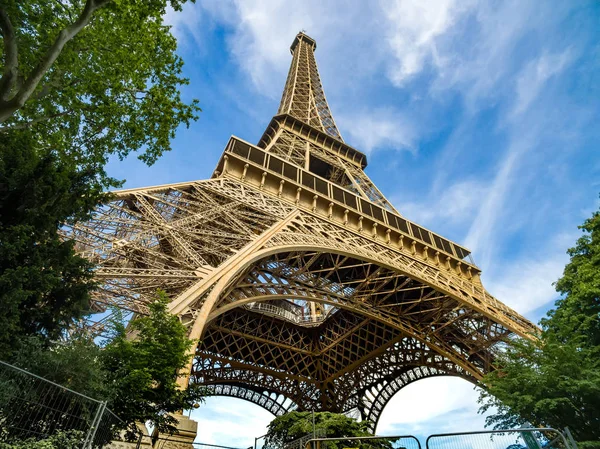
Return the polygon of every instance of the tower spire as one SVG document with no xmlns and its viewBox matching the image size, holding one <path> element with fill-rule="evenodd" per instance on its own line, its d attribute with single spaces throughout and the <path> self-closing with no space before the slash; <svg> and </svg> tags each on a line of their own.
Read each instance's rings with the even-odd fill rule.
<svg viewBox="0 0 600 449">
<path fill-rule="evenodd" d="M 291 64 L 279 109 L 277 114 L 288 114 L 310 125 L 343 142 L 342 138 L 331 113 L 322 86 L 314 54 L 316 47 L 316 41 L 300 31 L 296 37 L 290 48 L 293 55 L 293 59 Z"/>
</svg>

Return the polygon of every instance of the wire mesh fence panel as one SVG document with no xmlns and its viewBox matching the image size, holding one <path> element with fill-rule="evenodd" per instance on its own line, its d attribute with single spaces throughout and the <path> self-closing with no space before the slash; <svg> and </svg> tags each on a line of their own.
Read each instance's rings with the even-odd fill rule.
<svg viewBox="0 0 600 449">
<path fill-rule="evenodd" d="M 83 447 L 88 448 L 101 448 L 112 443 L 116 440 L 121 442 L 134 443 L 135 446 L 139 446 L 143 433 L 139 428 L 132 429 L 130 426 L 125 430 L 118 429 L 125 429 L 125 425 L 123 421 L 110 410 L 104 407 L 97 421 L 92 424 L 85 443 Z M 129 444 L 127 447 L 131 447 Z"/>
<path fill-rule="evenodd" d="M 106 403 L 89 397 L 7 363 L 0 361 L 0 443 L 7 443 L 29 441 L 51 440 L 50 444 L 56 447 L 83 448 L 87 449 L 100 448 L 110 443 L 125 426 L 122 420 L 106 407 Z M 136 442 L 139 432 L 134 431 L 129 439 Z"/>
<path fill-rule="evenodd" d="M 285 449 L 305 449 L 308 447 L 307 444 L 310 441 L 316 438 L 325 437 L 325 429 L 315 429 L 314 432 L 306 435 L 290 442 L 285 444 L 283 447 Z M 265 447 L 269 448 L 272 447 L 267 444 Z"/>
<path fill-rule="evenodd" d="M 38 440 L 61 434 L 73 439 L 79 438 L 84 442 L 94 420 L 99 418 L 103 403 L 98 401 L 13 366 L 0 361 L 0 442 L 20 441 L 31 439 Z"/>
<path fill-rule="evenodd" d="M 198 442 L 194 442 L 193 445 L 194 449 L 243 449 L 241 448 L 232 448 L 232 447 L 216 445 L 203 443 Z M 242 448 L 245 449 L 247 448 Z"/>
<path fill-rule="evenodd" d="M 386 449 L 421 449 L 420 441 L 415 437 L 408 434 L 404 436 L 381 436 L 359 437 L 333 438 L 318 438 L 307 441 L 305 449 Z"/>
<path fill-rule="evenodd" d="M 163 435 L 165 436 L 152 437 L 152 448 L 155 449 L 243 449 L 234 447 L 211 444 L 199 442 L 193 442 L 180 438 L 176 435 Z"/>
<path fill-rule="evenodd" d="M 554 429 L 547 428 L 545 429 L 519 429 L 473 432 L 430 435 L 426 441 L 426 449 L 575 449 L 567 441 L 561 432 Z"/>
<path fill-rule="evenodd" d="M 266 444 L 266 436 L 268 435 L 263 435 L 259 437 L 256 437 L 255 439 L 254 448 L 252 449 L 267 449 L 268 447 Z"/>
</svg>

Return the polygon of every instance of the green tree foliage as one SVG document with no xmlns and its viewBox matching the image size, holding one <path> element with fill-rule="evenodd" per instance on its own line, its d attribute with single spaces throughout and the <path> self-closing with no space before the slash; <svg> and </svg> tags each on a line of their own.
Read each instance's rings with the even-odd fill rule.
<svg viewBox="0 0 600 449">
<path fill-rule="evenodd" d="M 372 447 L 384 449 L 392 449 L 392 440 L 370 440 L 368 445 L 343 439 L 343 437 L 349 437 L 372 436 L 367 427 L 368 421 L 359 422 L 342 414 L 327 412 L 314 412 L 314 428 L 318 435 L 330 438 L 341 438 L 336 441 L 328 442 L 327 448 L 338 449 L 346 447 Z M 297 439 L 313 433 L 313 413 L 293 411 L 275 418 L 269 425 L 265 445 L 271 447 L 281 447 Z"/>
<path fill-rule="evenodd" d="M 150 314 L 135 320 L 127 327 L 117 322 L 112 336 L 102 348 L 86 335 L 78 335 L 47 348 L 34 337 L 22 341 L 13 362 L 18 366 L 59 384 L 98 400 L 106 401 L 108 408 L 122 420 L 127 429 L 134 431 L 136 422 L 149 422 L 163 432 L 173 432 L 176 421 L 171 414 L 190 408 L 202 401 L 203 390 L 195 385 L 183 390 L 178 389 L 176 381 L 179 371 L 187 364 L 187 353 L 191 342 L 186 336 L 186 330 L 176 316 L 170 314 L 167 309 L 168 299 L 160 292 L 155 302 L 149 304 Z M 35 421 L 40 415 L 35 411 L 41 404 L 57 410 L 55 419 L 59 422 L 63 419 L 59 405 L 76 404 L 71 406 L 78 416 L 84 416 L 86 411 L 81 409 L 79 398 L 68 392 L 62 392 L 53 390 L 53 396 L 43 390 L 30 392 L 29 405 L 12 401 L 10 392 L 0 396 L 0 422 L 3 413 L 20 413 L 18 420 L 21 428 L 35 429 L 46 424 Z M 9 398 L 8 402 L 3 403 L 2 398 Z"/>
<path fill-rule="evenodd" d="M 107 377 L 101 358 L 101 349 L 89 336 L 82 332 L 78 332 L 69 336 L 69 338 L 54 342 L 49 346 L 38 337 L 30 337 L 22 339 L 18 343 L 11 361 L 12 364 L 72 390 L 98 400 L 107 400 L 109 396 Z"/>
<path fill-rule="evenodd" d="M 0 300 L 0 359 L 9 359 L 19 340 L 26 336 L 38 336 L 46 341 L 58 338 L 63 331 L 89 312 L 89 293 L 92 286 L 92 264 L 74 253 L 73 242 L 61 239 L 58 230 L 62 223 L 71 223 L 86 217 L 89 212 L 106 197 L 99 188 L 93 186 L 94 172 L 91 168 L 79 169 L 70 162 L 61 160 L 54 151 L 41 148 L 29 133 L 15 131 L 1 135 L 0 142 Z"/>
<path fill-rule="evenodd" d="M 82 443 L 84 439 L 84 434 L 80 431 L 61 431 L 47 438 L 39 440 L 37 439 L 28 439 L 20 441 L 10 442 L 0 442 L 0 449 L 78 449 L 82 447 Z"/>
<path fill-rule="evenodd" d="M 564 296 L 557 301 L 555 309 L 549 312 L 547 319 L 542 320 L 542 325 L 561 342 L 575 342 L 584 347 L 599 350 L 600 346 L 600 212 L 596 212 L 578 228 L 584 230 L 584 235 L 578 239 L 576 246 L 568 250 L 571 261 L 565 268 L 563 275 L 555 284 L 556 290 Z"/>
<path fill-rule="evenodd" d="M 91 263 L 75 254 L 73 242 L 60 239 L 60 228 L 86 218 L 106 197 L 102 189 L 120 182 L 107 177 L 103 167 L 111 155 L 120 158 L 142 149 L 141 159 L 149 164 L 170 148 L 170 141 L 179 125 L 189 125 L 199 110 L 196 99 L 185 103 L 179 89 L 189 81 L 181 76 L 183 62 L 176 54 L 176 41 L 162 21 L 168 5 L 178 11 L 186 0 L 2 0 L 0 6 L 0 211 L 0 358 L 16 360 L 57 381 L 96 397 L 101 396 L 128 422 L 152 420 L 159 429 L 168 429 L 174 421 L 166 414 L 186 408 L 200 397 L 196 388 L 181 392 L 174 386 L 178 370 L 185 364 L 189 343 L 182 325 L 166 312 L 164 297 L 152 305 L 152 316 L 136 319 L 127 331 L 137 335 L 135 342 L 126 337 L 125 325 L 117 328 L 111 341 L 101 352 L 92 342 L 81 337 L 64 342 L 60 339 L 89 311 L 90 292 L 94 287 Z"/>
<path fill-rule="evenodd" d="M 139 157 L 151 164 L 161 153 L 170 149 L 170 141 L 179 125 L 189 125 L 199 110 L 196 99 L 187 103 L 182 100 L 179 87 L 189 82 L 181 75 L 183 62 L 176 54 L 176 40 L 162 21 L 167 5 L 179 11 L 185 0 L 3 0 L 0 6 L 0 26 L 3 55 L 0 65 L 0 141 L 4 132 L 13 129 L 26 129 L 36 139 L 53 148 L 63 158 L 70 157 L 80 165 L 90 164 L 100 170 L 112 154 L 122 158 L 132 151 L 145 150 Z M 117 182 L 104 177 L 102 181 L 111 185 Z"/>
<path fill-rule="evenodd" d="M 563 276 L 555 284 L 557 291 L 564 296 L 556 302 L 556 308 L 549 312 L 548 318 L 541 320 L 542 334 L 538 341 L 515 340 L 498 359 L 498 369 L 483 378 L 488 390 L 481 393 L 481 412 L 496 410 L 486 421 L 497 428 L 518 426 L 526 422 L 557 428 L 569 427 L 581 447 L 600 447 L 600 213 L 597 212 L 580 227 L 585 232 L 574 248 L 569 249 L 570 261 L 565 268 Z"/>
<path fill-rule="evenodd" d="M 190 409 L 202 399 L 203 390 L 193 383 L 186 390 L 179 390 L 176 377 L 187 364 L 189 348 L 193 342 L 187 338 L 187 330 L 177 317 L 167 311 L 168 298 L 160 291 L 157 300 L 149 305 L 150 315 L 135 319 L 128 327 L 127 332 L 123 325 L 118 325 L 115 336 L 101 352 L 102 365 L 107 374 L 110 393 L 109 404 L 112 410 L 122 419 L 130 423 L 151 421 L 160 431 L 171 432 L 176 421 L 170 414 L 186 409 Z"/>
</svg>

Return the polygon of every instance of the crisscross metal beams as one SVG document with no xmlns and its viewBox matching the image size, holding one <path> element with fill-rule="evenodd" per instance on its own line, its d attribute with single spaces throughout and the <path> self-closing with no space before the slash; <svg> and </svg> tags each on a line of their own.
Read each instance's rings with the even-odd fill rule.
<svg viewBox="0 0 600 449">
<path fill-rule="evenodd" d="M 90 331 L 101 333 L 113 307 L 125 310 L 130 318 L 144 314 L 159 288 L 171 298 L 169 309 L 188 327 L 191 340 L 200 341 L 189 364 L 189 380 L 205 386 L 210 394 L 246 399 L 278 415 L 293 409 L 346 412 L 356 409 L 375 426 L 387 402 L 401 388 L 420 379 L 440 375 L 458 376 L 476 383 L 493 368 L 498 345 L 515 335 L 532 339 L 538 328 L 485 291 L 468 250 L 400 216 L 364 172 L 366 156 L 343 142 L 326 102 L 313 53 L 317 43 L 301 32 L 292 45 L 293 59 L 279 111 L 256 147 L 232 137 L 211 179 L 120 191 L 88 221 L 66 230 L 66 236 L 75 240 L 77 251 L 96 264 L 95 275 L 102 286 L 91 297 L 99 318 L 90 317 Z"/>
</svg>

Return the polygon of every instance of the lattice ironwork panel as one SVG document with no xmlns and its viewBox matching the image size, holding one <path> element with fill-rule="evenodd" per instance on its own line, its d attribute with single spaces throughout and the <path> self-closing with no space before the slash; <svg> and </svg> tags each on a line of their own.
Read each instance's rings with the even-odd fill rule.
<svg viewBox="0 0 600 449">
<path fill-rule="evenodd" d="M 210 180 L 117 191 L 109 203 L 97 210 L 91 220 L 64 231 L 76 244 L 77 251 L 96 263 L 95 275 L 102 287 L 93 294 L 93 306 L 98 318 L 89 323 L 93 332 L 101 332 L 113 306 L 128 312 L 131 318 L 147 313 L 147 304 L 161 288 L 171 299 L 169 307 L 189 329 L 191 340 L 200 341 L 189 364 L 190 381 L 205 385 L 209 394 L 231 396 L 251 401 L 277 415 L 293 409 L 347 412 L 357 410 L 375 426 L 389 399 L 404 386 L 423 378 L 442 375 L 458 376 L 476 383 L 493 368 L 497 349 L 514 334 L 532 339 L 538 328 L 485 291 L 480 281 L 478 268 L 465 260 L 470 251 L 400 217 L 392 206 L 364 172 L 366 156 L 343 142 L 325 99 L 314 56 L 316 42 L 300 32 L 292 46 L 293 57 L 278 115 L 271 122 L 257 147 L 233 137 Z"/>
<path fill-rule="evenodd" d="M 269 411 L 276 416 L 280 416 L 296 408 L 296 404 L 288 400 L 285 396 L 266 390 L 262 391 L 239 385 L 231 384 L 227 384 L 221 385 L 217 384 L 215 385 L 207 385 L 204 390 L 206 396 L 225 396 L 237 398 L 245 400 L 255 404 Z"/>
<path fill-rule="evenodd" d="M 331 113 L 323 90 L 316 62 L 314 56 L 314 51 L 316 47 L 316 42 L 301 32 L 292 45 L 293 58 L 278 113 L 280 114 L 287 113 L 297 118 L 337 139 L 342 140 Z"/>
</svg>

